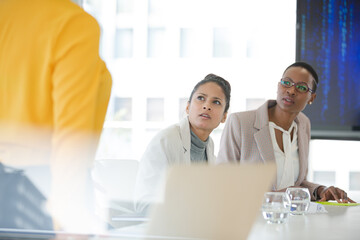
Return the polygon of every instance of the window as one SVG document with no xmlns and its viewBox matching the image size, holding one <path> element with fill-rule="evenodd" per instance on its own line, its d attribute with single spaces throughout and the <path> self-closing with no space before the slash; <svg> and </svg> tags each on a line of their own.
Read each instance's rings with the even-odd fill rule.
<svg viewBox="0 0 360 240">
<path fill-rule="evenodd" d="M 354 190 L 359 191 L 360 191 L 360 172 L 350 172 L 349 175 L 349 190 L 356 191 Z"/>
<path fill-rule="evenodd" d="M 213 57 L 228 57 L 226 58 L 232 57 L 232 38 L 230 30 L 226 28 L 214 28 L 213 39 L 214 39 L 213 48 Z"/>
<path fill-rule="evenodd" d="M 164 57 L 165 55 L 165 46 L 164 48 L 165 40 L 165 29 L 163 28 L 149 28 L 148 31 L 148 42 L 147 46 L 148 46 L 147 52 L 147 56 L 151 58 L 154 57 Z"/>
<path fill-rule="evenodd" d="M 117 58 L 131 58 L 133 55 L 133 30 L 131 29 L 117 29 L 116 32 L 115 38 L 114 57 Z"/>
<path fill-rule="evenodd" d="M 161 13 L 163 8 L 164 3 L 163 0 L 148 0 L 148 11 L 149 15 L 153 15 Z"/>
<path fill-rule="evenodd" d="M 164 99 L 162 98 L 148 98 L 147 101 L 147 121 L 164 121 Z"/>
<path fill-rule="evenodd" d="M 132 99 L 130 98 L 123 98 L 115 97 L 114 110 L 114 115 L 113 119 L 119 121 L 131 121 L 132 119 Z"/>
<path fill-rule="evenodd" d="M 186 29 L 184 28 L 180 30 L 180 57 L 184 58 L 185 57 L 192 57 L 196 55 L 196 51 L 197 49 L 195 44 L 196 42 L 196 37 L 194 31 L 196 30 L 192 29 Z"/>
<path fill-rule="evenodd" d="M 320 184 L 327 186 L 334 186 L 336 181 L 335 176 L 335 172 L 329 171 L 316 171 L 312 174 L 314 174 L 314 182 Z"/>
<path fill-rule="evenodd" d="M 348 191 L 356 190 L 358 188 L 360 168 L 358 153 L 353 151 L 359 149 L 360 141 L 351 141 L 329 140 L 319 140 L 311 140 L 310 147 L 309 172 L 309 180 L 313 182 L 323 184 L 327 186 L 332 185 Z"/>
<path fill-rule="evenodd" d="M 116 0 L 116 11 L 118 14 L 122 14 L 124 13 L 129 14 L 133 12 L 133 0 Z"/>
</svg>

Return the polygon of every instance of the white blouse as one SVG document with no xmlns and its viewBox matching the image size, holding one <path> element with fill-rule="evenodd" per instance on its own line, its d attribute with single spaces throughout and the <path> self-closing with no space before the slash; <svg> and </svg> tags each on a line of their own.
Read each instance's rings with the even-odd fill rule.
<svg viewBox="0 0 360 240">
<path fill-rule="evenodd" d="M 290 186 L 294 186 L 297 179 L 299 175 L 299 156 L 298 152 L 297 129 L 297 125 L 294 121 L 292 124 L 288 131 L 287 131 L 282 128 L 278 126 L 273 122 L 269 122 L 270 133 L 274 151 L 277 168 L 277 189 L 281 189 L 286 188 Z M 280 149 L 277 143 L 275 135 L 275 129 L 281 130 L 282 134 L 283 142 L 283 146 L 284 152 Z M 293 137 L 291 140 L 291 133 L 293 129 Z"/>
</svg>

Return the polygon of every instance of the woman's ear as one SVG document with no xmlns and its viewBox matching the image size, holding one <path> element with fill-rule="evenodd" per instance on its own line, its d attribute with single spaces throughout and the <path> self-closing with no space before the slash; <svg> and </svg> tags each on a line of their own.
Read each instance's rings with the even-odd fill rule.
<svg viewBox="0 0 360 240">
<path fill-rule="evenodd" d="M 311 94 L 311 97 L 308 103 L 308 104 L 312 104 L 316 98 L 316 93 L 312 93 L 314 94 Z"/>
<path fill-rule="evenodd" d="M 223 115 L 222 120 L 221 118 L 221 123 L 224 123 L 226 121 L 228 112 L 225 112 Z"/>
<path fill-rule="evenodd" d="M 186 109 L 186 113 L 189 114 L 189 110 L 190 102 L 189 100 L 187 103 Z"/>
</svg>

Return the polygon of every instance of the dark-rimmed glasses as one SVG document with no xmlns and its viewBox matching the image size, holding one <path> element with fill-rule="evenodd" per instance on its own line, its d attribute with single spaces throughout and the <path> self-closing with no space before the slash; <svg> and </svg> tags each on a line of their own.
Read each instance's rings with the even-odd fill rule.
<svg viewBox="0 0 360 240">
<path fill-rule="evenodd" d="M 287 78 L 282 78 L 280 81 L 281 86 L 285 87 L 286 88 L 292 88 L 290 87 L 295 86 L 295 89 L 300 93 L 305 93 L 307 92 L 314 93 L 314 90 L 310 89 L 307 84 L 308 83 L 302 82 L 294 83 L 292 80 L 292 79 L 285 77 Z"/>
</svg>

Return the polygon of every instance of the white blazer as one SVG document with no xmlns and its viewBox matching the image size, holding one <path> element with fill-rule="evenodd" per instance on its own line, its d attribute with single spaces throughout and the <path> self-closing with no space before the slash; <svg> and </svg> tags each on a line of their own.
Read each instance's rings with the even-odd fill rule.
<svg viewBox="0 0 360 240">
<path fill-rule="evenodd" d="M 166 170 L 173 165 L 187 165 L 191 164 L 190 156 L 191 138 L 190 127 L 188 117 L 185 117 L 177 124 L 172 125 L 165 129 L 160 131 L 150 142 L 140 161 L 139 169 L 135 186 L 135 194 L 134 198 L 135 202 L 135 209 L 138 213 L 144 211 L 148 205 L 152 202 L 161 200 L 161 194 L 164 186 Z M 214 155 L 214 145 L 213 141 L 209 136 L 209 140 L 206 151 L 207 155 L 208 163 L 214 163 L 216 159 Z"/>
</svg>

